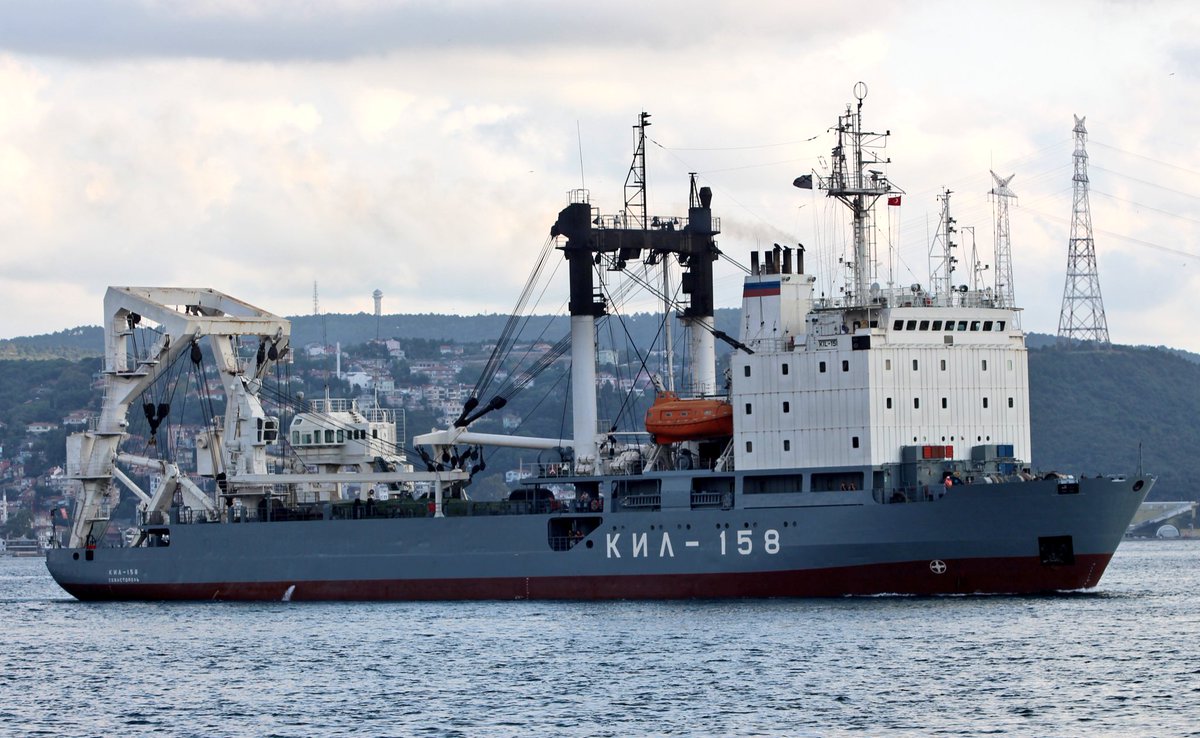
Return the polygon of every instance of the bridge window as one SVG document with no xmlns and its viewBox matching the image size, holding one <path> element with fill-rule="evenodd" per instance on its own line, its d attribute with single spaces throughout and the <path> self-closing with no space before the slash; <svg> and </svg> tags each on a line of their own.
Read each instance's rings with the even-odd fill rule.
<svg viewBox="0 0 1200 738">
<path fill-rule="evenodd" d="M 983 325 L 983 331 L 991 331 L 993 327 L 993 321 L 985 321 Z"/>
<path fill-rule="evenodd" d="M 1000 331 L 1005 331 L 1005 321 L 1001 320 L 1002 321 L 996 321 L 996 326 L 995 330 Z"/>
<path fill-rule="evenodd" d="M 336 430 L 336 442 L 340 444 L 344 443 L 345 437 L 344 430 Z"/>
<path fill-rule="evenodd" d="M 906 325 L 906 329 L 911 331 L 912 330 L 916 330 L 917 322 L 916 320 L 909 320 Z"/>
<path fill-rule="evenodd" d="M 951 332 L 955 330 L 955 321 L 946 321 L 945 326 L 945 331 Z"/>
<path fill-rule="evenodd" d="M 919 326 L 919 330 L 925 331 L 929 329 L 930 325 L 930 321 L 926 320 L 921 320 Z"/>
<path fill-rule="evenodd" d="M 898 331 L 903 330 L 904 320 L 895 320 L 893 324 L 893 330 Z"/>
<path fill-rule="evenodd" d="M 292 431 L 292 445 L 300 445 L 300 433 L 297 431 Z"/>
<path fill-rule="evenodd" d="M 980 321 L 971 321 L 970 328 L 971 331 L 976 331 L 980 330 Z"/>
<path fill-rule="evenodd" d="M 303 438 L 302 445 L 312 445 L 312 435 L 307 432 L 303 434 Z"/>
<path fill-rule="evenodd" d="M 939 331 L 942 330 L 943 321 L 939 320 L 933 321 L 931 329 L 935 331 Z"/>
<path fill-rule="evenodd" d="M 324 432 L 324 438 L 325 442 L 330 444 L 334 443 L 334 431 L 331 429 L 326 429 Z"/>
<path fill-rule="evenodd" d="M 958 321 L 958 325 L 957 330 L 961 332 L 967 330 L 968 322 L 964 320 Z"/>
</svg>

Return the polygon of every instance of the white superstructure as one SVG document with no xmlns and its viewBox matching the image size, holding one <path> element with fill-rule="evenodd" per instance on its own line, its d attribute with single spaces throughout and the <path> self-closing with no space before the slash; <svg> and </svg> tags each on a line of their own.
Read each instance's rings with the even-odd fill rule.
<svg viewBox="0 0 1200 738">
<path fill-rule="evenodd" d="M 991 444 L 1012 445 L 1015 459 L 1030 459 L 1028 376 L 1024 335 L 1017 325 L 1016 310 L 973 304 L 966 293 L 959 304 L 943 305 L 922 293 L 879 295 L 875 305 L 860 307 L 822 307 L 811 299 L 811 278 L 804 274 L 760 273 L 745 278 L 741 338 L 755 353 L 734 352 L 732 362 L 736 468 L 744 470 L 879 466 L 901 463 L 902 447 L 934 445 L 954 449 L 947 458 L 968 460 L 974 446 Z"/>
<path fill-rule="evenodd" d="M 872 152 L 883 148 L 887 135 L 863 131 L 860 109 L 867 90 L 856 86 L 857 106 L 839 119 L 830 175 L 819 179 L 820 187 L 850 210 L 853 224 L 852 277 L 838 300 L 813 298 L 814 277 L 804 274 L 803 249 L 797 253 L 793 270 L 792 250 L 779 248 L 752 259 L 751 273 L 745 280 L 739 339 L 751 352 L 735 351 L 731 361 L 734 428 L 734 468 L 747 471 L 777 469 L 791 478 L 808 470 L 801 482 L 787 482 L 788 490 L 888 489 L 906 475 L 913 485 L 922 483 L 912 464 L 923 459 L 966 462 L 1003 460 L 1018 468 L 1030 462 L 1030 446 L 1027 356 L 1017 308 L 988 290 L 954 285 L 953 221 L 949 213 L 949 192 L 944 197 L 933 291 L 917 286 L 883 289 L 871 280 L 875 258 L 870 226 L 874 204 L 882 197 L 897 198 L 899 193 L 882 170 L 888 160 Z"/>
</svg>

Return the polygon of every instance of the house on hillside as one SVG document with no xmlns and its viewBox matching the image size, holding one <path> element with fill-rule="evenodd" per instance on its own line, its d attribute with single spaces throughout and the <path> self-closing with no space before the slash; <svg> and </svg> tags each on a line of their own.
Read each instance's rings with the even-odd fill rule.
<svg viewBox="0 0 1200 738">
<path fill-rule="evenodd" d="M 48 433 L 58 429 L 60 427 L 56 424 L 51 422 L 34 422 L 28 424 L 26 428 L 28 434 L 37 435 Z"/>
<path fill-rule="evenodd" d="M 393 358 L 403 360 L 406 358 L 406 354 L 398 340 L 394 339 L 387 339 L 382 341 L 387 350 L 388 354 Z"/>
<path fill-rule="evenodd" d="M 371 375 L 364 371 L 351 371 L 343 374 L 343 379 L 353 387 L 357 387 L 361 389 L 367 389 L 371 387 L 372 380 Z"/>
<path fill-rule="evenodd" d="M 62 423 L 63 427 L 74 429 L 86 428 L 89 422 L 91 415 L 90 411 L 84 409 L 73 411 L 62 419 Z"/>
</svg>

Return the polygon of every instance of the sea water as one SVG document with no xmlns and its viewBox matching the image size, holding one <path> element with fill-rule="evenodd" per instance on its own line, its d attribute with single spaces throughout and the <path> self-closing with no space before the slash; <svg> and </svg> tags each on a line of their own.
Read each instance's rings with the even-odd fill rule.
<svg viewBox="0 0 1200 738">
<path fill-rule="evenodd" d="M 1171 736 L 1200 734 L 1200 542 L 1123 542 L 1097 590 L 1052 596 L 880 597 L 824 600 L 396 603 L 80 603 L 58 589 L 38 559 L 0 559 L 0 736 L 399 736 L 856 735 Z"/>
</svg>

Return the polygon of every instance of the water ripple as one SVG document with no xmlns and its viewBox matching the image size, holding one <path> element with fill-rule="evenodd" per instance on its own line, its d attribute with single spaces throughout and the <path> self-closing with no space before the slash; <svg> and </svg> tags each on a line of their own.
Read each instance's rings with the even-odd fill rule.
<svg viewBox="0 0 1200 738">
<path fill-rule="evenodd" d="M 486 603 L 80 603 L 64 598 L 37 560 L 0 559 L 0 609 L 7 646 L 0 650 L 0 734 L 75 736 L 462 736 L 791 735 L 827 738 L 850 735 L 1026 736 L 1194 735 L 1200 720 L 1196 665 L 1189 646 L 1200 626 L 1193 599 L 1200 583 L 1200 544 L 1185 542 L 1123 544 L 1099 591 L 1042 597 L 862 598 L 733 602 Z"/>
</svg>

